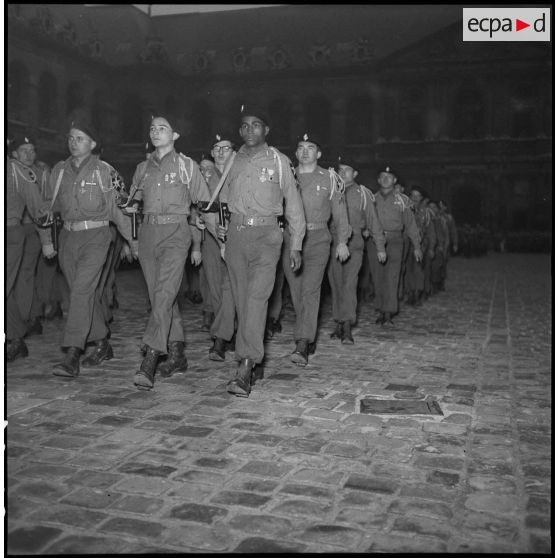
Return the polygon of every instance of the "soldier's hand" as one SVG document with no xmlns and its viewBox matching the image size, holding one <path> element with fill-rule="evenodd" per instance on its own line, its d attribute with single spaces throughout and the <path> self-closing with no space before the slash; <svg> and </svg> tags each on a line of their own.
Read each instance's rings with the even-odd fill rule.
<svg viewBox="0 0 558 558">
<path fill-rule="evenodd" d="M 387 258 L 387 255 L 385 251 L 378 251 L 377 254 L 377 258 L 380 264 L 386 262 Z"/>
<path fill-rule="evenodd" d="M 202 261 L 202 256 L 201 251 L 196 251 L 192 250 L 191 255 L 191 263 L 196 267 L 200 265 Z"/>
<path fill-rule="evenodd" d="M 347 243 L 339 243 L 336 248 L 336 257 L 340 262 L 344 262 L 345 261 L 349 258 L 350 254 L 350 252 L 346 244 Z"/>
<path fill-rule="evenodd" d="M 220 254 L 222 259 L 225 260 L 225 250 L 226 244 L 223 242 L 218 244 L 220 244 Z"/>
<path fill-rule="evenodd" d="M 421 249 L 420 248 L 416 248 L 415 250 L 414 248 L 414 255 L 417 262 L 421 262 L 423 257 L 423 254 Z"/>
<path fill-rule="evenodd" d="M 362 232 L 362 237 L 366 239 L 370 237 L 370 231 L 368 229 L 364 229 Z"/>
<path fill-rule="evenodd" d="M 301 251 L 299 250 L 291 250 L 290 253 L 290 259 L 291 269 L 296 272 L 301 266 L 302 262 Z"/>
<path fill-rule="evenodd" d="M 138 208 L 137 204 L 133 204 L 135 205 L 127 206 L 126 206 L 123 208 L 126 213 L 131 214 L 136 213 L 138 212 Z"/>
<path fill-rule="evenodd" d="M 196 215 L 196 227 L 201 230 L 205 230 L 206 228 L 205 222 L 204 222 L 202 218 L 198 215 L 197 217 Z"/>
<path fill-rule="evenodd" d="M 223 242 L 225 241 L 227 232 L 227 228 L 226 226 L 218 225 L 217 230 L 218 238 Z"/>
<path fill-rule="evenodd" d="M 139 255 L 139 244 L 138 240 L 133 240 L 129 243 L 130 251 L 131 249 L 131 254 L 133 259 L 138 259 Z"/>
<path fill-rule="evenodd" d="M 122 245 L 122 246 L 120 254 L 120 258 L 121 260 L 126 259 L 130 264 L 133 260 L 133 259 L 130 246 L 127 242 Z"/>
<path fill-rule="evenodd" d="M 42 253 L 45 258 L 50 259 L 54 257 L 57 253 L 52 243 L 48 243 L 50 244 L 43 244 L 42 247 Z"/>
</svg>

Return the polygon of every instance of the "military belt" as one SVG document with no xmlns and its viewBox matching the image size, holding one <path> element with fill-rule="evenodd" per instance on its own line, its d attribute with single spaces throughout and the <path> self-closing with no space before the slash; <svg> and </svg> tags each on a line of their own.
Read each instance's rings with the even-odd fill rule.
<svg viewBox="0 0 558 558">
<path fill-rule="evenodd" d="M 83 221 L 64 221 L 64 228 L 69 231 L 80 231 L 94 229 L 110 225 L 108 220 L 97 221 L 91 220 L 85 220 Z"/>
<path fill-rule="evenodd" d="M 158 225 L 178 223 L 188 223 L 188 215 L 182 214 L 171 214 L 167 215 L 155 214 L 145 214 L 143 222 L 149 224 L 154 225 Z"/>
<path fill-rule="evenodd" d="M 240 214 L 232 214 L 231 217 L 230 223 L 234 225 L 255 226 L 269 226 L 278 224 L 277 216 L 247 216 Z"/>
<path fill-rule="evenodd" d="M 14 226 L 22 224 L 20 218 L 17 217 L 7 218 L 6 226 L 11 227 L 9 226 Z"/>
<path fill-rule="evenodd" d="M 307 223 L 306 224 L 306 229 L 310 231 L 311 230 L 318 230 L 327 228 L 327 223 L 328 222 L 324 221 L 323 222 Z"/>
</svg>

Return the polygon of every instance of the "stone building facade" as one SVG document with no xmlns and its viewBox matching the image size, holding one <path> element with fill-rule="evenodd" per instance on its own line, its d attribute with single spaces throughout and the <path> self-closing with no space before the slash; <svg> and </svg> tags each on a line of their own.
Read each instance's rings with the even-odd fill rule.
<svg viewBox="0 0 558 558">
<path fill-rule="evenodd" d="M 309 130 L 320 135 L 324 144 L 323 164 L 333 164 L 340 151 L 350 150 L 361 167 L 360 180 L 375 191 L 377 171 L 388 164 L 396 170 L 404 186 L 421 185 L 436 199 L 445 199 L 459 223 L 479 223 L 494 231 L 551 230 L 553 200 L 552 141 L 553 125 L 552 52 L 550 43 L 463 43 L 460 6 L 351 6 L 341 11 L 338 6 L 284 6 L 223 12 L 151 17 L 130 5 L 109 6 L 8 4 L 7 17 L 7 121 L 10 132 L 25 131 L 36 136 L 41 157 L 51 164 L 67 155 L 64 134 L 71 119 L 83 112 L 91 118 L 103 137 L 103 156 L 129 177 L 145 154 L 149 116 L 159 110 L 170 110 L 179 115 L 182 134 L 180 149 L 194 157 L 208 151 L 214 133 L 236 133 L 241 104 L 254 101 L 268 109 L 273 121 L 270 142 L 294 158 L 296 137 Z"/>
</svg>

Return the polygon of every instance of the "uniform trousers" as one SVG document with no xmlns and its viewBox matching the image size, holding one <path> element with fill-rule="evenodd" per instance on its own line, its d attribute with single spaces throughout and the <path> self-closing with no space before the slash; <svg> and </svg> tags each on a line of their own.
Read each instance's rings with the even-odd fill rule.
<svg viewBox="0 0 558 558">
<path fill-rule="evenodd" d="M 302 254 L 302 267 L 296 274 L 291 268 L 289 254 L 283 253 L 283 269 L 288 282 L 296 318 L 294 333 L 294 340 L 306 339 L 310 342 L 314 342 L 317 330 L 318 315 L 320 306 L 321 285 L 330 254 L 331 234 L 328 229 L 308 230 L 303 241 Z M 290 245 L 290 235 L 286 232 L 284 241 L 286 245 Z"/>
<path fill-rule="evenodd" d="M 412 245 L 408 236 L 404 235 L 403 238 L 403 244 L 402 261 L 400 275 L 398 292 L 398 296 L 399 300 L 402 300 L 406 292 L 408 292 L 406 283 L 405 278 L 408 268 L 409 255 L 415 251 L 410 249 Z"/>
<path fill-rule="evenodd" d="M 431 279 L 432 285 L 439 288 L 443 282 L 445 273 L 444 268 L 444 261 L 445 257 L 443 252 L 439 249 L 437 249 L 431 265 Z"/>
<path fill-rule="evenodd" d="M 105 338 L 108 332 L 104 318 L 103 311 L 97 293 L 97 289 L 106 260 L 111 240 L 111 233 L 108 225 L 99 228 L 77 231 L 61 230 L 59 240 L 59 263 L 70 288 L 70 298 L 67 321 L 64 332 L 62 346 L 79 348 L 83 350 L 88 341 L 97 341 Z"/>
<path fill-rule="evenodd" d="M 213 337 L 218 337 L 227 341 L 231 340 L 234 334 L 235 328 L 235 318 L 236 314 L 230 278 L 226 265 L 222 276 L 221 291 L 221 302 L 216 312 L 214 320 L 210 328 L 210 335 Z"/>
<path fill-rule="evenodd" d="M 107 255 L 107 259 L 104 267 L 101 276 L 97 289 L 97 294 L 102 308 L 105 321 L 107 325 L 113 320 L 113 313 L 111 307 L 113 303 L 116 274 L 116 270 L 120 262 L 120 254 L 124 240 L 118 231 L 116 225 L 110 224 L 111 236 L 111 243 Z"/>
<path fill-rule="evenodd" d="M 186 260 L 192 239 L 189 225 L 186 220 L 184 222 L 165 224 L 160 225 L 143 223 L 139 231 L 139 259 L 147 286 L 151 305 L 151 311 L 147 326 L 142 340 L 144 344 L 166 355 L 168 344 L 178 341 L 183 343 L 185 339 L 177 298 L 184 272 Z"/>
<path fill-rule="evenodd" d="M 414 250 L 409 249 L 407 253 L 404 279 L 406 292 L 411 293 L 417 291 L 424 291 L 425 283 L 425 275 L 424 268 L 425 264 L 426 250 L 423 248 L 423 259 L 421 262 L 417 262 L 414 254 Z"/>
<path fill-rule="evenodd" d="M 41 244 L 39 236 L 33 223 L 23 223 L 22 227 L 25 235 L 25 239 L 22 258 L 15 284 L 15 294 L 20 311 L 21 318 L 25 321 L 40 315 L 40 310 L 38 313 L 32 314 L 33 297 L 36 278 L 36 273 L 38 261 L 41 253 Z"/>
<path fill-rule="evenodd" d="M 264 334 L 267 315 L 268 301 L 274 287 L 277 264 L 280 258 L 283 234 L 278 225 L 258 226 L 230 225 L 227 238 L 225 258 L 229 273 L 238 322 L 235 350 L 237 359 L 251 359 L 260 364 L 264 356 Z"/>
<path fill-rule="evenodd" d="M 268 312 L 268 318 L 277 321 L 281 319 L 283 307 L 283 294 L 285 282 L 284 261 L 286 257 L 289 269 L 290 267 L 290 242 L 284 237 L 281 253 L 281 257 L 278 263 L 276 273 L 275 281 L 272 293 L 269 299 Z"/>
<path fill-rule="evenodd" d="M 359 272 L 362 264 L 364 245 L 364 240 L 361 229 L 354 228 L 353 233 L 347 244 L 350 252 L 350 257 L 343 263 L 336 258 L 336 246 L 334 242 L 331 246 L 331 251 L 328 270 L 328 277 L 330 284 L 332 296 L 332 316 L 335 321 L 340 322 L 350 321 L 352 324 L 356 324 L 357 298 L 357 291 Z"/>
<path fill-rule="evenodd" d="M 6 300 L 6 337 L 8 341 L 25 337 L 26 326 L 22 318 L 15 293 L 15 286 L 20 265 L 25 241 L 25 233 L 22 225 L 16 225 L 12 226 L 7 226 L 5 230 L 6 238 L 6 288 L 5 292 Z"/>
<path fill-rule="evenodd" d="M 203 299 L 203 310 L 209 312 L 217 313 L 219 307 L 221 303 L 222 293 L 221 288 L 226 267 L 220 253 L 220 249 L 218 244 L 214 237 L 206 232 L 205 237 L 201 244 L 202 262 L 200 269 L 200 287 Z"/>
<path fill-rule="evenodd" d="M 386 253 L 387 257 L 386 262 L 382 264 L 378 262 L 375 244 L 372 248 L 373 253 L 372 262 L 376 290 L 375 307 L 382 312 L 395 314 L 398 310 L 398 288 L 400 277 L 403 248 L 404 244 L 402 234 L 398 232 L 396 233 L 386 233 Z"/>
</svg>

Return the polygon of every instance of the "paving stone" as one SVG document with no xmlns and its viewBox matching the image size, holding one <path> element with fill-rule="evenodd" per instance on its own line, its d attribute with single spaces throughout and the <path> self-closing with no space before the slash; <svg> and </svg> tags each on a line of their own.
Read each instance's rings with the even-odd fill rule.
<svg viewBox="0 0 558 558">
<path fill-rule="evenodd" d="M 96 424 L 111 426 L 120 426 L 132 423 L 135 419 L 131 418 L 118 415 L 108 415 L 103 417 L 102 417 L 95 421 Z"/>
<path fill-rule="evenodd" d="M 227 523 L 230 528 L 246 532 L 255 535 L 274 535 L 281 538 L 290 537 L 293 527 L 293 523 L 287 519 L 270 515 L 260 514 L 256 515 L 246 514 L 238 514 Z"/>
<path fill-rule="evenodd" d="M 147 463 L 137 462 L 128 462 L 119 467 L 119 471 L 129 474 L 142 475 L 150 477 L 162 477 L 166 478 L 177 470 L 175 467 L 163 465 L 152 465 Z"/>
<path fill-rule="evenodd" d="M 437 502 L 432 502 L 401 500 L 397 500 L 390 503 L 387 512 L 397 514 L 411 516 L 419 516 L 427 518 L 436 519 L 440 518 L 447 519 L 451 519 L 454 515 L 449 505 Z"/>
<path fill-rule="evenodd" d="M 188 503 L 173 507 L 170 511 L 170 517 L 187 521 L 192 521 L 198 523 L 204 523 L 211 524 L 217 519 L 227 516 L 227 510 L 221 507 L 204 505 L 193 503 Z"/>
<path fill-rule="evenodd" d="M 83 509 L 79 507 L 51 503 L 46 509 L 42 509 L 30 516 L 30 519 L 34 522 L 38 523 L 42 521 L 76 527 L 84 528 L 89 530 L 107 518 L 106 514 L 101 512 L 88 509 Z"/>
<path fill-rule="evenodd" d="M 368 537 L 373 541 L 365 551 L 367 553 L 397 553 L 401 554 L 406 553 L 412 554 L 417 553 L 423 553 L 427 554 L 436 553 L 446 553 L 448 549 L 447 543 L 429 536 L 421 536 L 415 534 L 411 537 L 398 536 L 397 534 L 391 533 L 388 535 L 376 532 L 371 532 Z"/>
<path fill-rule="evenodd" d="M 249 492 L 231 491 L 224 491 L 219 493 L 211 499 L 212 503 L 237 506 L 241 506 L 253 508 L 260 507 L 267 503 L 271 499 L 267 496 L 266 496 Z"/>
<path fill-rule="evenodd" d="M 415 464 L 419 467 L 454 470 L 458 471 L 463 469 L 465 463 L 463 459 L 452 457 L 421 454 L 415 460 Z"/>
<path fill-rule="evenodd" d="M 297 539 L 307 542 L 326 544 L 342 547 L 345 551 L 356 548 L 362 539 L 363 533 L 353 528 L 343 526 L 326 524 L 312 526 L 299 533 L 294 533 L 293 536 Z"/>
<path fill-rule="evenodd" d="M 428 474 L 427 478 L 427 482 L 431 482 L 435 484 L 440 484 L 448 488 L 454 488 L 459 484 L 460 480 L 460 475 L 455 473 L 449 473 L 447 472 L 434 470 Z"/>
<path fill-rule="evenodd" d="M 151 515 L 161 509 L 165 502 L 164 500 L 155 498 L 136 495 L 127 495 L 129 496 L 124 496 L 112 505 L 111 504 L 110 509 L 125 511 L 133 513 Z"/>
<path fill-rule="evenodd" d="M 392 479 L 388 479 L 376 477 L 365 477 L 360 475 L 352 474 L 343 487 L 347 488 L 383 494 L 394 494 L 398 487 Z"/>
<path fill-rule="evenodd" d="M 334 521 L 361 527 L 366 529 L 373 527 L 379 528 L 383 525 L 386 525 L 388 516 L 385 512 L 385 508 L 381 511 L 375 511 L 370 509 L 352 508 L 342 508 L 336 516 Z M 351 547 L 356 546 L 352 542 Z M 335 544 L 334 542 L 330 541 L 330 544 Z"/>
<path fill-rule="evenodd" d="M 60 539 L 45 550 L 49 554 L 66 554 L 70 555 L 91 554 L 112 554 L 121 552 L 126 546 L 126 542 L 115 538 L 109 538 L 93 536 L 75 535 L 70 535 Z"/>
<path fill-rule="evenodd" d="M 440 520 L 432 520 L 428 518 L 412 517 L 397 517 L 394 522 L 392 529 L 393 533 L 399 531 L 405 533 L 415 533 L 423 535 L 435 537 L 444 541 L 447 541 L 451 535 L 449 525 L 440 524 Z"/>
<path fill-rule="evenodd" d="M 31 526 L 15 529 L 7 534 L 7 549 L 9 554 L 30 554 L 37 553 L 60 535 L 63 531 L 60 529 L 42 526 Z"/>
<path fill-rule="evenodd" d="M 334 493 L 329 489 L 324 488 L 317 486 L 298 484 L 288 483 L 279 491 L 282 493 L 293 494 L 293 495 L 310 497 L 311 498 L 320 498 L 324 499 L 333 500 Z"/>
<path fill-rule="evenodd" d="M 351 444 L 331 443 L 326 446 L 323 450 L 324 453 L 336 456 L 352 458 L 357 458 L 363 455 L 364 452 L 362 448 Z"/>
<path fill-rule="evenodd" d="M 76 490 L 61 500 L 62 503 L 70 504 L 78 506 L 82 506 L 88 508 L 97 508 L 101 509 L 107 507 L 119 499 L 122 495 L 118 492 L 112 489 L 105 489 L 105 490 L 90 488 L 81 488 Z"/>
<path fill-rule="evenodd" d="M 277 554 L 299 552 L 304 552 L 306 547 L 302 544 L 297 544 L 290 541 L 286 542 L 267 539 L 260 537 L 250 537 L 240 542 L 236 548 L 231 552 L 240 553 L 275 553 Z"/>
<path fill-rule="evenodd" d="M 194 482 L 198 483 L 207 484 L 218 486 L 226 482 L 227 476 L 222 474 L 206 470 L 188 470 L 186 472 L 176 475 L 173 480 L 178 481 Z"/>
<path fill-rule="evenodd" d="M 284 440 L 284 439 L 278 436 L 271 435 L 265 434 L 250 434 L 242 437 L 237 440 L 237 442 L 242 443 L 246 443 L 259 445 L 271 447 L 274 447 Z"/>
<path fill-rule="evenodd" d="M 290 471 L 292 467 L 288 465 L 266 461 L 251 461 L 241 468 L 238 472 L 249 474 L 253 474 L 268 477 L 282 477 Z"/>
<path fill-rule="evenodd" d="M 548 515 L 542 515 L 528 514 L 525 519 L 525 526 L 529 528 L 535 529 L 550 530 L 550 519 Z"/>
<path fill-rule="evenodd" d="M 232 539 L 229 529 L 218 524 L 211 527 L 189 523 L 186 530 L 183 525 L 178 527 L 169 527 L 163 535 L 164 543 L 181 548 L 190 548 L 196 551 L 202 550 L 204 552 L 221 552 L 230 550 Z"/>
<path fill-rule="evenodd" d="M 274 507 L 271 511 L 280 515 L 291 515 L 307 517 L 308 516 L 313 516 L 323 518 L 329 514 L 332 508 L 331 504 L 328 504 L 320 502 L 315 502 L 307 500 L 299 500 L 294 499 L 290 500 L 287 500 Z"/>
<path fill-rule="evenodd" d="M 211 428 L 186 425 L 187 426 L 182 426 L 170 431 L 170 434 L 174 436 L 187 437 L 203 437 L 207 436 L 215 430 Z"/>
<path fill-rule="evenodd" d="M 157 538 L 163 531 L 164 527 L 157 523 L 132 518 L 122 517 L 116 517 L 108 520 L 98 528 L 103 531 L 121 533 L 136 537 Z"/>
<path fill-rule="evenodd" d="M 277 481 L 273 480 L 254 478 L 238 478 L 229 485 L 230 488 L 233 488 L 251 492 L 256 492 L 269 493 L 273 491 L 279 484 Z"/>
<path fill-rule="evenodd" d="M 82 470 L 77 473 L 65 481 L 70 485 L 79 485 L 97 488 L 108 488 L 123 478 L 123 476 L 115 473 L 101 472 L 93 470 Z"/>
<path fill-rule="evenodd" d="M 70 492 L 72 489 L 66 486 L 57 484 L 47 481 L 40 482 L 35 481 L 33 482 L 23 482 L 18 486 L 16 490 L 9 493 L 13 497 L 24 497 L 49 503 L 54 502 Z"/>
<path fill-rule="evenodd" d="M 533 553 L 550 554 L 553 547 L 550 536 L 541 536 L 537 534 L 530 534 L 529 539 L 529 551 Z"/>
</svg>

